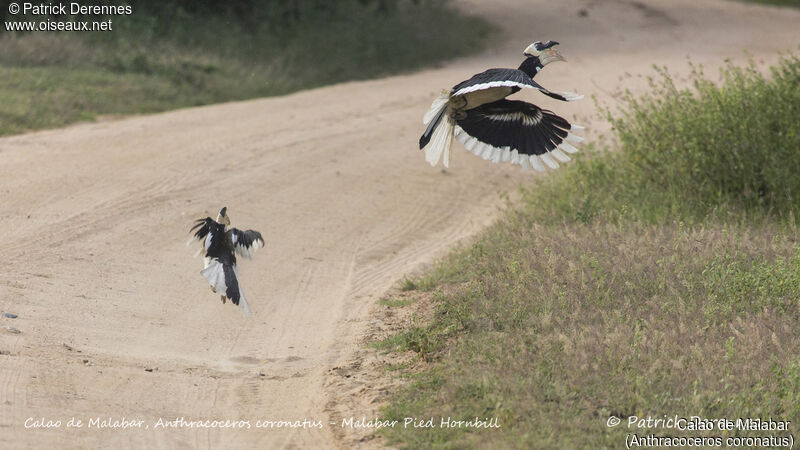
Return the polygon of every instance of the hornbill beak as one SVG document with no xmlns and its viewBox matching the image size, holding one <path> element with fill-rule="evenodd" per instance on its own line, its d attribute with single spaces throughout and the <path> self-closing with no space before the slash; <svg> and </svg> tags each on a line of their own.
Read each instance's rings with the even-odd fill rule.
<svg viewBox="0 0 800 450">
<path fill-rule="evenodd" d="M 550 48 L 541 52 L 540 57 L 541 64 L 544 66 L 552 62 L 559 61 L 567 61 L 555 48 Z"/>
<path fill-rule="evenodd" d="M 230 221 L 229 217 L 226 212 L 227 211 L 227 207 L 223 207 L 220 211 L 217 217 L 216 222 L 226 225 L 230 225 Z"/>
</svg>

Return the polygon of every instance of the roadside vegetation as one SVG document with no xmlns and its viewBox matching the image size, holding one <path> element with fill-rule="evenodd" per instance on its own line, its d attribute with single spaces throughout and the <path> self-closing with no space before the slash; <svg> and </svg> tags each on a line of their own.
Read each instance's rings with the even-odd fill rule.
<svg viewBox="0 0 800 450">
<path fill-rule="evenodd" d="M 148 113 L 183 107 L 275 95 L 350 80 L 365 79 L 408 71 L 480 50 L 491 28 L 481 19 L 461 15 L 444 0 L 347 0 L 332 2 L 317 0 L 248 0 L 229 2 L 218 0 L 165 2 L 145 0 L 133 3 L 131 16 L 11 16 L 4 7 L 0 14 L 3 20 L 93 21 L 112 20 L 113 31 L 81 32 L 8 32 L 0 25 L 0 135 L 58 126 L 108 115 Z M 109 3 L 99 0 L 82 5 Z"/>
<path fill-rule="evenodd" d="M 698 416 L 711 419 L 749 417 L 800 422 L 800 247 L 797 230 L 800 200 L 800 59 L 788 55 L 765 77 L 753 67 L 726 67 L 721 85 L 712 83 L 697 68 L 693 89 L 678 90 L 665 70 L 649 96 L 628 99 L 625 111 L 610 116 L 617 137 L 614 149 L 587 150 L 573 163 L 523 189 L 523 202 L 473 244 L 438 264 L 429 274 L 403 282 L 402 290 L 428 292 L 415 297 L 433 304 L 433 317 L 419 318 L 407 330 L 374 344 L 385 351 L 417 352 L 425 367 L 392 371 L 407 379 L 404 388 L 393 394 L 381 417 L 387 419 L 434 418 L 435 428 L 405 429 L 401 426 L 381 430 L 390 443 L 408 448 L 620 448 L 628 433 L 685 436 L 787 436 L 786 432 L 668 430 L 627 427 L 628 417 Z M 463 421 L 497 417 L 502 429 L 439 429 L 441 416 Z M 411 309 L 416 306 L 387 300 L 386 306 Z M 623 419 L 618 427 L 607 427 L 610 415 Z"/>
</svg>

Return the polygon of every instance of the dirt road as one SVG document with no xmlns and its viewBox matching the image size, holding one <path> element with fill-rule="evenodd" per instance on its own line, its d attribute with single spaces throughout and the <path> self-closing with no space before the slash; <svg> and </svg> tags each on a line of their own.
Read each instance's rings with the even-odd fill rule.
<svg viewBox="0 0 800 450">
<path fill-rule="evenodd" d="M 686 74 L 686 57 L 713 67 L 748 50 L 766 64 L 776 59 L 775 51 L 798 48 L 800 12 L 718 0 L 566 1 L 504 1 L 459 3 L 467 10 L 486 16 L 504 30 L 487 53 L 416 74 L 333 86 L 282 97 L 183 110 L 0 139 L 0 250 L 6 262 L 0 268 L 0 312 L 17 313 L 18 319 L 0 318 L 0 448 L 97 447 L 142 448 L 324 448 L 338 446 L 339 424 L 332 425 L 325 404 L 342 396 L 328 382 L 331 368 L 353 356 L 376 301 L 397 280 L 488 225 L 496 217 L 502 194 L 531 177 L 516 167 L 489 164 L 456 146 L 451 168 L 446 174 L 427 165 L 415 144 L 422 129 L 421 118 L 437 92 L 487 67 L 515 67 L 531 40 L 558 39 L 569 62 L 550 65 L 537 79 L 549 88 L 585 93 L 586 101 L 559 105 L 534 94 L 523 95 L 589 127 L 584 135 L 591 140 L 608 127 L 596 117 L 591 95 L 613 106 L 623 89 L 643 90 L 652 64 L 666 64 Z M 199 273 L 202 264 L 185 245 L 192 220 L 214 213 L 226 205 L 234 225 L 262 231 L 267 247 L 240 265 L 241 280 L 255 316 L 249 320 L 211 293 Z M 249 420 L 251 429 L 170 428 L 181 416 L 186 420 Z M 257 421 L 300 421 L 320 422 L 323 428 L 256 428 Z M 143 420 L 140 427 L 103 427 L 100 421 Z M 82 426 L 67 427 L 71 418 L 82 421 Z"/>
</svg>

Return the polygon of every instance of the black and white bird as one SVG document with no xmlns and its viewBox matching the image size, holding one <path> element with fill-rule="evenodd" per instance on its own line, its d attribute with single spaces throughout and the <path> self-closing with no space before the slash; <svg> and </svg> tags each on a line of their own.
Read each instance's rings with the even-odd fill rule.
<svg viewBox="0 0 800 450">
<path fill-rule="evenodd" d="M 251 259 L 254 252 L 265 245 L 261 233 L 252 230 L 242 231 L 236 228 L 225 229 L 230 225 L 230 219 L 227 213 L 227 207 L 222 207 L 215 221 L 210 217 L 199 219 L 191 229 L 195 238 L 203 243 L 204 268 L 201 273 L 210 285 L 213 292 L 219 293 L 223 304 L 230 299 L 234 305 L 239 305 L 246 316 L 250 316 L 251 312 L 238 280 L 239 276 L 236 261 L 236 254 Z"/>
<path fill-rule="evenodd" d="M 533 88 L 550 97 L 564 101 L 573 101 L 581 99 L 583 95 L 546 89 L 532 79 L 544 66 L 555 61 L 566 61 L 555 48 L 560 43 L 553 41 L 542 42 L 536 41 L 523 51 L 526 58 L 517 69 L 495 68 L 484 71 L 456 85 L 450 90 L 445 90 L 433 101 L 430 111 L 424 115 L 424 124 L 428 125 L 419 142 L 420 150 L 424 149 L 426 159 L 433 167 L 443 158 L 444 167 L 449 167 L 451 145 L 454 138 L 463 144 L 466 149 L 483 158 L 497 163 L 506 161 L 544 172 L 545 167 L 558 168 L 558 162 L 570 161 L 568 154 L 578 151 L 571 143 L 580 143 L 582 138 L 571 133 L 584 128 L 573 124 L 552 112 L 523 101 L 506 100 L 508 96 L 525 88 Z"/>
</svg>

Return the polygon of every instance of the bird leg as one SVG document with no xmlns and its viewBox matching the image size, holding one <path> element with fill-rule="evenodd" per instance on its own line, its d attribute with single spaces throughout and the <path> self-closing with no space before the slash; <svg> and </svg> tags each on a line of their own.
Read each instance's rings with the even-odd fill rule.
<svg viewBox="0 0 800 450">
<path fill-rule="evenodd" d="M 210 288 L 213 293 L 216 293 L 216 290 L 214 286 L 212 285 L 210 285 Z"/>
<path fill-rule="evenodd" d="M 227 303 L 226 302 L 226 297 L 223 295 L 221 295 L 220 298 L 223 304 Z"/>
</svg>

